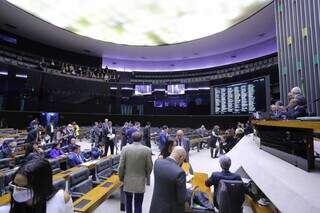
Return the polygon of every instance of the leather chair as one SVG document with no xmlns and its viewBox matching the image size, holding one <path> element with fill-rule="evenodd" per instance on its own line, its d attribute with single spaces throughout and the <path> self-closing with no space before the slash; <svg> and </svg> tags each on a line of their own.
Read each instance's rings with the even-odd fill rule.
<svg viewBox="0 0 320 213">
<path fill-rule="evenodd" d="M 6 170 L 8 171 L 4 172 L 4 187 L 5 191 L 9 191 L 9 184 L 12 180 L 13 181 L 15 174 L 17 170 L 18 169 L 9 169 L 11 170 Z"/>
<path fill-rule="evenodd" d="M 66 181 L 63 179 L 59 179 L 61 180 L 54 181 L 53 184 L 54 189 L 57 190 L 61 189 L 65 190 L 66 188 Z"/>
<path fill-rule="evenodd" d="M 113 172 L 112 164 L 112 160 L 110 159 L 103 159 L 105 160 L 100 160 L 96 165 L 96 172 L 97 180 L 101 179 L 104 180 L 111 176 Z"/>
<path fill-rule="evenodd" d="M 69 151 L 68 146 L 64 146 L 60 148 L 62 149 L 64 153 L 68 153 Z"/>
<path fill-rule="evenodd" d="M 51 166 L 53 175 L 59 173 L 61 171 L 60 164 L 58 159 L 50 159 L 48 160 Z"/>
<path fill-rule="evenodd" d="M 120 162 L 120 155 L 116 155 L 112 157 L 112 166 L 114 170 L 117 170 Z"/>
<path fill-rule="evenodd" d="M 82 151 L 83 156 L 87 159 L 91 159 L 91 150 L 90 149 L 86 149 Z"/>
<path fill-rule="evenodd" d="M 243 182 L 241 181 L 227 180 L 220 180 L 217 193 L 217 200 L 216 198 L 219 208 L 219 213 L 242 213 L 243 211 L 243 204 L 245 200 L 245 187 Z"/>
<path fill-rule="evenodd" d="M 70 187 L 71 196 L 74 198 L 78 198 L 80 197 L 91 190 L 93 187 L 93 182 L 91 178 L 89 177 L 90 173 L 89 169 L 85 168 L 79 168 L 81 169 L 77 172 L 73 173 L 70 177 L 69 181 Z"/>
<path fill-rule="evenodd" d="M 2 169 L 9 168 L 10 164 L 10 162 L 11 158 L 2 158 L 4 159 L 0 159 L 0 169 Z"/>
</svg>

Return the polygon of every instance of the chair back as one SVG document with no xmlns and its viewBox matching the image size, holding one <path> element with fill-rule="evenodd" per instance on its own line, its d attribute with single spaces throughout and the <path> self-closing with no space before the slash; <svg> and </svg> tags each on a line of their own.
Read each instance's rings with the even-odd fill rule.
<svg viewBox="0 0 320 213">
<path fill-rule="evenodd" d="M 217 193 L 217 202 L 219 206 L 219 212 L 222 213 L 242 213 L 243 209 L 242 205 L 243 205 L 245 198 L 245 189 L 244 185 L 242 181 L 234 180 L 220 180 Z"/>
</svg>

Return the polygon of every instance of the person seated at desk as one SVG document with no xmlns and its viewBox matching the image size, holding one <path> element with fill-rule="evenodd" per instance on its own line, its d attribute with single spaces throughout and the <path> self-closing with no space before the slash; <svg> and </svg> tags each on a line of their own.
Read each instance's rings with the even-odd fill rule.
<svg viewBox="0 0 320 213">
<path fill-rule="evenodd" d="M 302 95 L 297 95 L 292 99 L 291 99 L 288 105 L 287 112 L 284 114 L 287 119 L 295 119 L 298 117 L 303 117 L 307 115 L 307 108 L 306 104 L 305 99 Z"/>
<path fill-rule="evenodd" d="M 224 155 L 219 158 L 220 168 L 221 166 L 222 170 L 221 172 L 213 172 L 209 179 L 208 178 L 205 182 L 205 185 L 208 187 L 214 186 L 214 206 L 218 208 L 217 199 L 216 201 L 217 196 L 217 192 L 218 186 L 220 180 L 241 180 L 241 176 L 238 174 L 230 172 L 229 169 L 231 165 L 231 160 L 228 156 Z"/>
<path fill-rule="evenodd" d="M 70 140 L 70 144 L 68 146 L 68 152 L 71 152 L 76 145 L 77 147 L 76 140 L 77 139 L 73 138 Z"/>
<path fill-rule="evenodd" d="M 54 189 L 53 184 L 52 172 L 50 164 L 46 159 L 35 159 L 25 163 L 24 165 L 20 167 L 15 175 L 13 182 L 9 183 L 11 190 L 11 203 L 0 207 L 0 213 L 43 213 L 73 213 L 73 205 L 71 197 L 68 193 L 61 189 Z"/>
<path fill-rule="evenodd" d="M 165 159 L 170 156 L 170 155 L 172 152 L 172 151 L 176 145 L 176 142 L 174 140 L 170 139 L 168 139 L 164 146 L 164 148 L 162 149 L 160 154 L 158 158 L 161 159 Z"/>
<path fill-rule="evenodd" d="M 62 149 L 61 148 L 61 144 L 59 143 L 55 143 L 52 148 L 49 154 L 50 158 L 53 158 L 54 159 L 62 155 L 64 155 L 64 153 Z"/>
<path fill-rule="evenodd" d="M 101 143 L 99 143 L 95 145 L 93 144 L 92 143 L 91 155 L 91 159 L 94 160 L 95 160 L 101 157 L 103 153 L 103 144 Z"/>
<path fill-rule="evenodd" d="M 80 146 L 76 145 L 77 146 L 74 146 L 72 150 L 68 155 L 68 163 L 70 167 L 73 167 L 81 164 L 87 161 L 83 155 L 80 151 Z"/>
<path fill-rule="evenodd" d="M 33 159 L 37 159 L 46 157 L 44 155 L 44 151 L 40 148 L 40 144 L 38 143 L 32 143 L 28 144 L 28 145 L 26 149 L 25 156 L 27 161 L 29 161 Z"/>
<path fill-rule="evenodd" d="M 17 143 L 15 142 L 5 142 L 2 144 L 1 151 L 1 156 L 0 158 L 10 158 L 14 157 L 14 153 L 16 149 Z"/>
</svg>

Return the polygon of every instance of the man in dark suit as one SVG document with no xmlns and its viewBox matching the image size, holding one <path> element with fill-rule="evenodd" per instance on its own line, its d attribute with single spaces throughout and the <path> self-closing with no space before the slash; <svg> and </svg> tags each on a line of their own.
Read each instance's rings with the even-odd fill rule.
<svg viewBox="0 0 320 213">
<path fill-rule="evenodd" d="M 150 140 L 151 142 L 150 133 L 150 126 L 151 126 L 150 122 L 147 122 L 145 128 L 143 130 L 143 139 L 144 143 L 147 147 L 151 148 L 151 145 Z"/>
<path fill-rule="evenodd" d="M 182 146 L 185 149 L 186 153 L 186 157 L 185 161 L 188 162 L 189 162 L 189 156 L 190 146 L 190 142 L 188 138 L 184 137 L 184 133 L 183 130 L 178 130 L 176 133 L 176 142 L 178 146 Z"/>
<path fill-rule="evenodd" d="M 220 180 L 241 180 L 241 176 L 238 174 L 230 172 L 229 169 L 231 165 L 231 160 L 228 156 L 224 155 L 219 158 L 219 162 L 222 169 L 222 171 L 220 172 L 213 172 L 209 179 L 208 178 L 205 182 L 205 185 L 209 187 L 214 186 L 214 204 L 217 208 L 218 207 L 217 200 L 216 201 L 217 196 L 218 186 Z"/>
<path fill-rule="evenodd" d="M 165 146 L 166 141 L 167 141 L 169 136 L 168 134 L 169 130 L 168 126 L 164 125 L 162 128 L 162 130 L 159 135 L 159 148 L 161 153 L 162 150 Z"/>
<path fill-rule="evenodd" d="M 99 139 L 101 135 L 101 132 L 99 128 L 99 123 L 97 122 L 95 122 L 94 125 L 90 131 L 91 141 L 91 143 L 95 144 L 95 145 L 99 143 Z"/>
<path fill-rule="evenodd" d="M 105 139 L 105 153 L 103 154 L 107 155 L 108 153 L 109 148 L 110 146 L 110 151 L 112 156 L 114 153 L 114 148 L 115 134 L 116 134 L 115 130 L 112 125 L 112 122 L 110 121 L 108 121 L 108 124 L 106 128 L 104 129 L 103 130 L 103 134 L 102 134 Z"/>
<path fill-rule="evenodd" d="M 129 128 L 128 129 L 126 133 L 127 137 L 127 142 L 130 144 L 134 143 L 133 142 L 132 136 L 134 132 L 140 131 L 140 122 L 137 122 L 137 121 L 133 124 L 135 125 Z"/>
<path fill-rule="evenodd" d="M 154 170 L 154 178 L 155 176 L 154 189 L 149 213 L 185 213 L 185 203 L 187 198 L 186 185 L 186 175 L 181 166 L 185 159 L 186 155 L 185 149 L 180 146 L 176 146 L 169 157 L 165 159 L 159 159 L 155 161 Z"/>
</svg>

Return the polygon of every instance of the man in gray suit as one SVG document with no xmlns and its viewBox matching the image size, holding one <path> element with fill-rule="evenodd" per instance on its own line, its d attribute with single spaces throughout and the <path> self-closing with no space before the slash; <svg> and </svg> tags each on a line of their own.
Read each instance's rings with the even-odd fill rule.
<svg viewBox="0 0 320 213">
<path fill-rule="evenodd" d="M 150 209 L 150 213 L 181 213 L 185 212 L 186 192 L 186 173 L 182 170 L 181 166 L 185 159 L 186 155 L 185 149 L 180 146 L 176 146 L 169 157 L 165 159 L 159 159 L 155 161 L 154 172 L 155 181 L 154 184 L 154 189 Z"/>
<path fill-rule="evenodd" d="M 188 138 L 184 137 L 184 133 L 183 130 L 178 130 L 176 133 L 176 142 L 177 146 L 181 146 L 185 149 L 186 153 L 186 160 L 184 161 L 189 162 L 189 156 L 190 146 L 190 142 Z"/>
<path fill-rule="evenodd" d="M 126 213 L 132 213 L 132 199 L 134 195 L 134 213 L 142 213 L 142 205 L 144 193 L 145 191 L 146 179 L 151 173 L 153 165 L 151 149 L 141 144 L 142 136 L 141 132 L 137 131 L 132 134 L 133 143 L 128 145 L 124 147 L 121 153 L 119 168 L 119 177 L 123 184 L 123 191 L 125 192 L 126 200 Z"/>
</svg>

